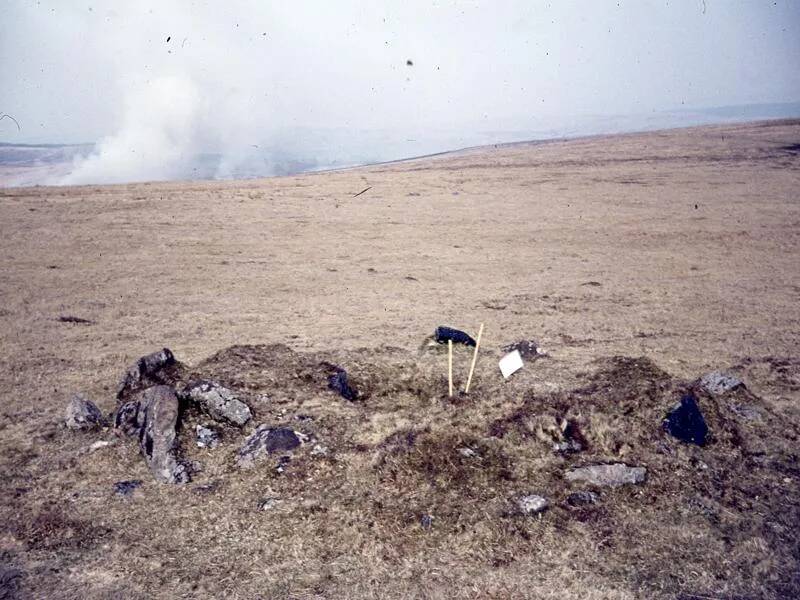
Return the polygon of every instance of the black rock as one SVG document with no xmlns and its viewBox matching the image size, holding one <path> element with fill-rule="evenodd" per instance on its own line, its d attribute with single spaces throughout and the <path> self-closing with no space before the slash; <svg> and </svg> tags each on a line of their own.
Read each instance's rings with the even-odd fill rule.
<svg viewBox="0 0 800 600">
<path fill-rule="evenodd" d="M 124 497 L 127 497 L 133 494 L 134 491 L 141 486 L 143 482 L 140 480 L 128 480 L 126 481 L 119 481 L 114 484 L 114 493 Z"/>
<path fill-rule="evenodd" d="M 535 340 L 522 340 L 502 347 L 502 350 L 507 353 L 518 351 L 523 359 L 528 360 L 532 360 L 543 356 L 541 349 Z"/>
<path fill-rule="evenodd" d="M 239 467 L 248 468 L 252 467 L 258 459 L 265 455 L 289 451 L 300 446 L 301 441 L 294 431 L 288 428 L 272 428 L 263 423 L 246 440 L 237 453 L 236 462 Z"/>
<path fill-rule="evenodd" d="M 708 433 L 708 427 L 697 403 L 697 398 L 691 393 L 684 395 L 679 404 L 673 408 L 663 421 L 663 428 L 670 435 L 686 443 L 693 443 L 701 446 L 705 445 Z"/>
<path fill-rule="evenodd" d="M 597 503 L 598 496 L 595 492 L 589 491 L 577 491 L 577 492 L 570 493 L 566 499 L 567 504 L 574 507 Z"/>
<path fill-rule="evenodd" d="M 354 401 L 358 398 L 358 392 L 350 385 L 346 371 L 343 368 L 328 376 L 328 387 L 340 395 L 347 400 Z"/>
<path fill-rule="evenodd" d="M 434 339 L 437 343 L 444 344 L 451 340 L 454 344 L 459 343 L 469 346 L 476 346 L 475 340 L 465 332 L 445 326 L 440 326 L 436 328 L 434 335 Z"/>
</svg>

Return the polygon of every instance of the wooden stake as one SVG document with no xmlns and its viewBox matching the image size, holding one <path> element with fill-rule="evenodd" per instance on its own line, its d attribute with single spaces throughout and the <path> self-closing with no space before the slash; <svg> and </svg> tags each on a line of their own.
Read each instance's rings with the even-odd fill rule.
<svg viewBox="0 0 800 600">
<path fill-rule="evenodd" d="M 452 365 L 453 353 L 453 349 L 452 340 L 448 340 L 448 371 L 449 393 L 449 397 L 453 397 L 453 372 Z"/>
<path fill-rule="evenodd" d="M 482 334 L 484 327 L 484 323 L 481 323 L 477 339 L 470 370 L 468 378 L 465 389 L 465 393 L 468 393 L 476 364 L 478 352 L 480 344 Z"/>
</svg>

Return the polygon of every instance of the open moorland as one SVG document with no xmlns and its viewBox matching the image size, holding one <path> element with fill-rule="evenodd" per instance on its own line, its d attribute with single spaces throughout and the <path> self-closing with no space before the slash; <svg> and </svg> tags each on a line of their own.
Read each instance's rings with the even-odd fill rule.
<svg viewBox="0 0 800 600">
<path fill-rule="evenodd" d="M 173 182 L 104 186 L 3 188 L 0 196 L 0 598 L 345 598 L 772 599 L 800 597 L 800 121 L 785 120 L 471 149 L 438 156 L 335 172 L 237 182 Z M 135 439 L 112 425 L 121 404 L 148 392 L 117 393 L 120 379 L 139 357 L 168 347 L 178 361 L 138 383 L 172 385 L 180 398 L 175 451 L 192 478 L 183 484 L 158 483 Z M 425 343 L 439 324 L 475 334 L 485 324 L 471 391 L 448 397 L 446 346 Z M 217 421 L 185 394 L 197 380 L 225 386 L 253 415 L 243 426 Z M 686 395 L 694 396 L 709 429 L 705 445 L 686 443 L 665 432 L 661 420 Z M 81 432 L 64 427 L 65 408 L 76 391 L 86 394 L 109 420 L 107 426 Z M 244 466 L 240 449 L 261 424 L 300 442 L 271 448 Z M 615 464 L 646 474 L 617 487 L 571 477 L 580 468 Z M 531 340 L 523 369 L 504 381 L 496 365 L 508 345 Z M 455 345 L 455 388 L 464 387 L 473 349 Z M 208 425 L 222 437 L 217 448 L 197 447 L 196 425 Z M 711 371 L 743 382 L 720 390 L 697 382 Z M 349 399 L 331 389 L 332 376 L 344 372 L 355 392 Z M 548 506 L 529 510 L 531 496 L 541 496 Z"/>
</svg>

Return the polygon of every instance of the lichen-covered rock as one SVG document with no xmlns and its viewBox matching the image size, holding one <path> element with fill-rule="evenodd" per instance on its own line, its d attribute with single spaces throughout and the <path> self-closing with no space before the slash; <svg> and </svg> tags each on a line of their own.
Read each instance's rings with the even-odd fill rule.
<svg viewBox="0 0 800 600">
<path fill-rule="evenodd" d="M 96 405 L 87 398 L 84 394 L 76 393 L 70 400 L 66 408 L 65 423 L 67 428 L 75 430 L 88 430 L 97 429 L 105 425 L 105 419 Z"/>
<path fill-rule="evenodd" d="M 149 388 L 143 392 L 138 408 L 137 421 L 139 428 L 139 445 L 149 467 L 158 481 L 168 483 L 184 483 L 189 481 L 189 469 L 178 459 L 179 447 L 176 430 L 179 414 L 179 403 L 176 393 L 171 387 L 161 385 Z"/>
<path fill-rule="evenodd" d="M 729 374 L 718 372 L 712 372 L 704 375 L 700 378 L 698 382 L 701 388 L 710 393 L 716 395 L 723 394 L 736 389 L 744 387 L 744 383 L 736 377 Z"/>
<path fill-rule="evenodd" d="M 139 431 L 138 417 L 139 405 L 139 401 L 130 401 L 119 406 L 115 414 L 114 421 L 114 425 L 116 429 L 129 436 L 137 435 Z"/>
<path fill-rule="evenodd" d="M 173 353 L 167 347 L 163 349 L 140 358 L 127 370 L 120 381 L 117 392 L 117 399 L 122 400 L 129 394 L 134 391 L 145 388 L 151 385 L 164 384 L 165 380 L 159 376 L 161 371 L 176 364 Z"/>
<path fill-rule="evenodd" d="M 198 424 L 196 427 L 196 442 L 198 447 L 212 449 L 217 447 L 220 442 L 220 433 L 213 428 Z"/>
<path fill-rule="evenodd" d="M 572 469 L 565 474 L 566 479 L 571 482 L 583 482 L 602 487 L 617 487 L 629 484 L 639 484 L 644 482 L 646 477 L 646 467 L 632 467 L 622 463 L 616 463 L 581 467 Z"/>
<path fill-rule="evenodd" d="M 540 513 L 547 509 L 549 506 L 549 501 L 544 497 L 534 494 L 528 494 L 517 499 L 517 505 L 520 511 L 524 515 L 532 515 Z"/>
<path fill-rule="evenodd" d="M 226 422 L 241 427 L 252 419 L 252 413 L 248 405 L 238 399 L 233 391 L 218 384 L 210 381 L 201 380 L 190 383 L 182 392 L 182 396 L 191 401 L 212 418 L 218 421 Z"/>
<path fill-rule="evenodd" d="M 299 446 L 301 441 L 294 431 L 288 428 L 274 428 L 262 423 L 246 440 L 237 453 L 236 462 L 239 467 L 246 468 L 252 467 L 258 459 L 263 456 L 279 452 L 289 451 Z"/>
</svg>

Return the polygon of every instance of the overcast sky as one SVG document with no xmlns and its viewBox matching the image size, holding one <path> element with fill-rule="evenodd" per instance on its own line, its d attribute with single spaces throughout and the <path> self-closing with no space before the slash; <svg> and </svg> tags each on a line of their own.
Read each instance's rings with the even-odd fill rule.
<svg viewBox="0 0 800 600">
<path fill-rule="evenodd" d="M 316 128 L 385 129 L 416 136 L 423 132 L 525 129 L 577 115 L 626 115 L 681 108 L 800 100 L 800 2 L 694 0 L 545 2 L 531 1 L 440 2 L 407 0 L 387 2 L 225 0 L 217 2 L 187 1 L 5 0 L 0 25 L 0 111 L 15 116 L 21 131 L 8 119 L 0 120 L 0 142 L 106 142 L 106 152 L 126 153 L 151 144 L 170 156 L 186 152 L 186 144 L 235 155 L 269 140 L 279 130 L 296 126 Z"/>
</svg>

